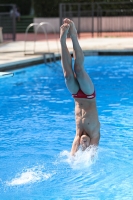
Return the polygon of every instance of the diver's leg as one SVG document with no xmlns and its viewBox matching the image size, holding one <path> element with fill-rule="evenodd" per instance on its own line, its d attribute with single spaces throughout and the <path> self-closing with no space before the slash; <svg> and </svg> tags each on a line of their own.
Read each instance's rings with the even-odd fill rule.
<svg viewBox="0 0 133 200">
<path fill-rule="evenodd" d="M 67 47 L 66 42 L 67 35 L 70 25 L 66 23 L 64 23 L 60 28 L 60 35 L 61 51 L 61 57 L 62 67 L 65 79 L 66 84 L 69 91 L 73 94 L 77 93 L 79 89 L 79 86 L 77 81 L 74 75 L 74 73 L 72 69 L 72 59 Z"/>
<path fill-rule="evenodd" d="M 75 64 L 74 65 L 74 70 L 81 89 L 85 94 L 92 94 L 94 91 L 94 87 L 92 82 L 89 76 L 86 72 L 84 68 L 84 57 L 83 52 L 80 46 L 77 35 L 77 32 L 74 22 L 69 19 L 64 19 L 64 22 L 69 24 L 70 25 L 69 32 L 70 36 L 72 40 L 74 53 Z"/>
</svg>

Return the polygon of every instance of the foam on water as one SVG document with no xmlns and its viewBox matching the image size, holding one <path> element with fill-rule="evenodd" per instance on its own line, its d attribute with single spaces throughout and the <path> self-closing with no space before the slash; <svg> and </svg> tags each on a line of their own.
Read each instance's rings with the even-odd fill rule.
<svg viewBox="0 0 133 200">
<path fill-rule="evenodd" d="M 25 170 L 19 174 L 17 174 L 17 176 L 10 181 L 8 181 L 5 183 L 9 186 L 14 186 L 27 184 L 43 181 L 49 179 L 52 175 L 52 174 L 44 172 L 44 167 L 42 166 L 35 166 L 37 167 L 29 168 Z"/>
<path fill-rule="evenodd" d="M 88 147 L 85 151 L 83 151 L 80 149 L 76 152 L 75 156 L 71 156 L 69 151 L 64 151 L 60 153 L 61 162 L 66 162 L 74 169 L 80 169 L 87 168 L 93 164 L 94 164 L 98 157 L 98 148 L 94 146 L 92 146 Z"/>
</svg>

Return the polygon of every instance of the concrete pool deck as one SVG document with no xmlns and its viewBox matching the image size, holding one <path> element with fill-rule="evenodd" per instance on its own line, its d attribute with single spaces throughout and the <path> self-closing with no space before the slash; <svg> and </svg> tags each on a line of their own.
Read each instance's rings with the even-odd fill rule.
<svg viewBox="0 0 133 200">
<path fill-rule="evenodd" d="M 26 44 L 26 50 L 24 53 L 25 46 L 25 42 L 23 41 L 16 41 L 14 42 L 12 41 L 5 43 L 0 44 L 0 71 L 4 71 L 9 70 L 13 68 L 21 68 L 21 67 L 44 62 L 44 55 L 46 52 L 55 53 L 55 55 L 59 56 L 60 54 L 60 47 L 59 38 L 53 39 L 55 38 L 51 38 L 50 37 L 48 45 L 46 41 L 47 40 L 38 40 L 35 44 L 35 54 L 33 54 L 34 45 L 34 41 L 27 41 Z M 125 38 L 118 37 L 114 38 L 93 38 L 81 37 L 79 40 L 81 46 L 85 54 L 90 55 L 133 55 L 133 38 L 129 37 Z M 67 42 L 69 50 L 72 51 L 72 44 L 70 39 L 67 39 Z"/>
</svg>

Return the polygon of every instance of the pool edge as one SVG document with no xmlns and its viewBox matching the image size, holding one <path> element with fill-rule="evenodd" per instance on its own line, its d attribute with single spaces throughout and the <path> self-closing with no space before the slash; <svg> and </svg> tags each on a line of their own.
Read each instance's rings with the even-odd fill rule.
<svg viewBox="0 0 133 200">
<path fill-rule="evenodd" d="M 44 55 L 43 55 L 33 58 L 21 60 L 7 63 L 3 64 L 0 64 L 0 70 L 1 72 L 9 70 L 13 70 L 22 68 L 31 66 L 36 64 L 40 64 L 44 63 Z M 112 56 L 121 56 L 126 55 L 124 56 L 129 56 L 133 55 L 133 50 L 83 50 L 84 55 L 87 56 L 105 56 L 103 55 Z M 54 59 L 49 56 L 46 57 L 46 62 L 53 61 L 53 60 Z M 57 60 L 61 59 L 60 58 L 60 54 L 55 54 L 56 61 Z M 72 52 L 70 52 L 71 54 L 72 56 Z"/>
</svg>

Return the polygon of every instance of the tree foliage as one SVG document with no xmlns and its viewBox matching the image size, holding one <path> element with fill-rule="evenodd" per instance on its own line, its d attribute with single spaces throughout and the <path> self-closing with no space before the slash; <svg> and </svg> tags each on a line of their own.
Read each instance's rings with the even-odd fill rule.
<svg viewBox="0 0 133 200">
<path fill-rule="evenodd" d="M 29 15 L 30 14 L 31 4 L 31 0 L 0 0 L 0 4 L 16 4 L 20 11 L 21 15 Z M 8 10 L 11 9 L 11 7 L 10 6 L 6 7 L 2 7 L 4 6 L 0 7 L 0 12 L 4 11 L 6 12 L 10 11 Z"/>
<path fill-rule="evenodd" d="M 96 2 L 99 3 L 100 6 L 103 11 L 104 15 L 105 14 L 111 15 L 109 11 L 110 10 L 111 10 L 113 14 L 113 11 L 118 9 L 119 10 L 123 11 L 124 9 L 128 9 L 132 10 L 132 9 L 133 7 L 133 0 L 0 0 L 0 4 L 16 4 L 19 8 L 22 16 L 23 15 L 29 15 L 30 13 L 32 2 L 34 9 L 36 18 L 37 17 L 59 17 L 59 4 L 62 3 L 75 3 L 76 5 L 71 6 L 72 11 L 76 10 L 77 9 L 76 6 L 78 3 L 95 3 L 95 9 L 97 9 L 97 5 Z M 81 10 L 91 10 L 91 5 L 87 5 L 89 6 L 82 6 Z M 124 5 L 123 2 L 126 2 Z M 1 12 L 1 8 L 0 6 L 0 10 Z M 132 13 L 132 11 L 131 10 L 131 15 Z M 3 7 L 2 9 L 4 9 Z M 8 9 L 7 7 L 6 9 Z"/>
<path fill-rule="evenodd" d="M 116 13 L 114 11 L 114 14 L 111 14 L 110 10 L 113 12 L 113 10 L 120 10 L 127 9 L 131 9 L 131 4 L 133 8 L 133 0 L 98 0 L 63 0 L 43 0 L 34 0 L 34 4 L 35 16 L 38 17 L 58 17 L 59 15 L 59 4 L 62 3 L 95 3 L 96 6 L 96 4 L 96 2 L 99 3 L 104 15 L 113 15 Z M 82 6 L 82 10 L 88 9 L 92 6 L 91 5 L 87 7 L 88 6 Z M 76 5 L 74 5 L 70 8 L 73 10 L 77 10 Z M 125 4 L 121 3 L 123 2 L 127 2 Z M 96 7 L 95 5 L 96 10 L 97 9 Z"/>
</svg>

